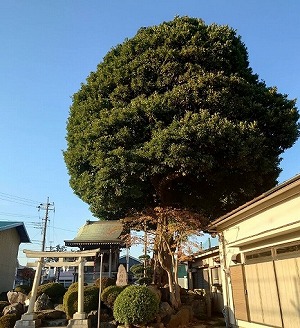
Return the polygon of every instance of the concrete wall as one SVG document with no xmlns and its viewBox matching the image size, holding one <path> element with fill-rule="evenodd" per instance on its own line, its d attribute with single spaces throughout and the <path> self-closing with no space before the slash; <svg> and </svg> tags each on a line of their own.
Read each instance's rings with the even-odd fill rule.
<svg viewBox="0 0 300 328">
<path fill-rule="evenodd" d="M 6 230 L 0 232 L 0 293 L 8 291 L 12 289 L 17 265 L 17 258 L 18 250 L 20 243 L 20 238 L 15 228 Z"/>
</svg>

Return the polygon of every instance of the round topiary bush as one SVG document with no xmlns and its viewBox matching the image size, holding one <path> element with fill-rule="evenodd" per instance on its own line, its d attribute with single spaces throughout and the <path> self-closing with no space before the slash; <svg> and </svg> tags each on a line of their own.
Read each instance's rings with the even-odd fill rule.
<svg viewBox="0 0 300 328">
<path fill-rule="evenodd" d="M 78 282 L 75 282 L 73 283 L 69 286 L 67 290 L 69 290 L 73 289 L 78 290 Z M 87 283 L 84 283 L 84 286 L 87 286 Z"/>
<path fill-rule="evenodd" d="M 116 279 L 108 277 L 102 277 L 101 280 L 101 287 L 103 291 L 106 287 L 110 286 L 115 285 L 116 281 Z M 100 278 L 99 278 L 95 281 L 95 285 L 99 288 L 100 286 Z"/>
<path fill-rule="evenodd" d="M 16 321 L 20 319 L 17 315 L 18 314 L 12 313 L 14 314 L 7 314 L 1 317 L 0 318 L 0 328 L 14 328 Z"/>
<path fill-rule="evenodd" d="M 28 294 L 29 294 L 32 288 L 32 286 L 26 285 L 21 285 L 17 286 L 13 289 L 15 290 L 13 291 L 20 292 L 27 295 Z"/>
<path fill-rule="evenodd" d="M 66 291 L 66 289 L 61 284 L 57 283 L 48 283 L 38 286 L 37 293 L 37 297 L 44 293 L 49 296 L 49 297 L 53 303 L 57 303 L 60 302 Z"/>
<path fill-rule="evenodd" d="M 145 286 L 129 286 L 120 293 L 115 301 L 114 306 L 113 314 L 115 319 L 119 322 L 127 325 L 134 324 L 146 324 L 152 321 L 156 316 L 158 312 L 159 308 L 159 301 L 155 294 L 149 289 Z"/>
<path fill-rule="evenodd" d="M 65 294 L 63 300 L 63 306 L 64 310 L 66 313 L 67 319 L 71 319 L 72 318 L 74 313 L 77 312 L 78 306 L 78 288 L 75 287 L 77 286 L 71 286 Z M 99 288 L 95 286 L 85 286 L 84 289 L 84 312 L 88 313 L 93 310 L 97 310 L 98 309 L 99 297 Z"/>
<path fill-rule="evenodd" d="M 115 286 L 109 286 L 104 289 L 101 294 L 101 299 L 104 304 L 110 308 L 113 309 L 114 303 L 117 297 L 127 286 L 119 286 L 113 285 Z"/>
</svg>

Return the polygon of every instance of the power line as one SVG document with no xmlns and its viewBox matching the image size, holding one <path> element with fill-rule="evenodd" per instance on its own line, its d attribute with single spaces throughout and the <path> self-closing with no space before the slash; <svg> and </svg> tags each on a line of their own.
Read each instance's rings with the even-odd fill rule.
<svg viewBox="0 0 300 328">
<path fill-rule="evenodd" d="M 65 231 L 72 232 L 76 233 L 78 231 L 72 230 L 61 228 L 56 227 L 54 226 L 50 226 L 49 224 L 49 227 L 55 229 L 56 230 L 60 230 Z"/>
<path fill-rule="evenodd" d="M 24 202 L 35 203 L 35 204 L 39 203 L 38 201 L 27 198 L 22 197 L 9 194 L 1 192 L 0 193 L 0 194 L 2 197 L 11 198 L 24 201 Z"/>
<path fill-rule="evenodd" d="M 27 206 L 36 207 L 39 202 L 31 199 L 26 198 L 13 195 L 1 192 L 0 193 L 0 199 L 6 201 L 15 203 Z"/>
<path fill-rule="evenodd" d="M 8 216 L 13 217 L 28 218 L 37 218 L 38 220 L 39 216 L 37 214 L 36 216 L 23 214 L 14 213 L 4 212 L 0 212 L 0 216 Z"/>
</svg>

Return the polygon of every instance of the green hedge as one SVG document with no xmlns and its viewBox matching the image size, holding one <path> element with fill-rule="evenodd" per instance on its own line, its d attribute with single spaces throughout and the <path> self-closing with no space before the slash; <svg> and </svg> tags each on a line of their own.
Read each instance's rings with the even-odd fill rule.
<svg viewBox="0 0 300 328">
<path fill-rule="evenodd" d="M 101 299 L 105 305 L 112 309 L 113 309 L 114 303 L 117 297 L 127 286 L 119 286 L 113 285 L 115 286 L 109 286 L 104 289 L 101 294 Z"/>
<path fill-rule="evenodd" d="M 73 286 L 71 285 L 68 290 L 65 294 L 63 300 L 63 304 L 64 310 L 68 319 L 72 318 L 74 313 L 77 312 L 78 306 L 78 286 L 74 285 Z M 99 288 L 95 286 L 85 286 L 84 289 L 84 312 L 88 313 L 93 310 L 97 310 L 98 309 L 99 297 Z"/>
<path fill-rule="evenodd" d="M 23 293 L 24 294 L 28 295 L 30 292 L 32 288 L 32 286 L 26 285 L 18 285 L 20 286 L 16 286 L 14 289 L 14 291 Z"/>
<path fill-rule="evenodd" d="M 103 291 L 106 287 L 110 286 L 115 285 L 116 281 L 116 279 L 108 277 L 102 277 L 101 280 L 101 288 Z M 99 289 L 100 285 L 100 278 L 99 278 L 95 281 L 95 284 Z"/>
<path fill-rule="evenodd" d="M 0 318 L 0 328 L 14 328 L 16 321 L 20 319 L 15 313 L 11 314 L 7 314 L 1 317 Z"/>
<path fill-rule="evenodd" d="M 136 324 L 140 324 L 144 325 L 154 320 L 158 312 L 159 308 L 159 301 L 155 294 L 149 289 L 145 286 L 128 286 L 119 294 L 114 303 L 114 307 L 113 314 L 115 319 L 120 323 L 127 325 Z"/>
<path fill-rule="evenodd" d="M 44 293 L 49 296 L 49 297 L 53 303 L 59 303 L 66 292 L 66 290 L 62 284 L 58 283 L 48 283 L 38 286 L 37 293 L 37 297 Z"/>
</svg>

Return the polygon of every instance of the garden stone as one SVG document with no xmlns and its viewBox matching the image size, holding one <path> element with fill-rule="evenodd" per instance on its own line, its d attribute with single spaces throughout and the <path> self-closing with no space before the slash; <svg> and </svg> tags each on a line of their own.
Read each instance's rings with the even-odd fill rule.
<svg viewBox="0 0 300 328">
<path fill-rule="evenodd" d="M 10 291 L 8 292 L 7 293 L 7 298 L 10 304 L 21 303 L 21 304 L 25 304 L 26 298 L 27 300 L 27 295 L 24 294 L 20 292 Z"/>
<path fill-rule="evenodd" d="M 3 309 L 3 315 L 10 314 L 17 314 L 18 317 L 22 317 L 20 316 L 25 313 L 24 305 L 20 303 L 15 303 L 7 306 Z"/>
<path fill-rule="evenodd" d="M 171 313 L 172 315 L 174 311 L 173 309 L 168 302 L 162 302 L 161 304 L 160 302 L 159 314 L 161 318 L 164 318 L 169 315 L 170 317 Z"/>
<path fill-rule="evenodd" d="M 100 328 L 116 328 L 121 326 L 117 326 L 117 324 L 113 321 L 108 321 L 106 322 L 100 322 Z"/>
<path fill-rule="evenodd" d="M 190 317 L 190 310 L 187 308 L 182 308 L 174 315 L 172 315 L 170 320 L 167 326 L 167 328 L 177 328 L 180 326 L 187 326 L 189 323 L 191 318 Z"/>
<path fill-rule="evenodd" d="M 147 327 L 148 328 L 164 328 L 164 324 L 162 323 L 150 323 L 152 324 L 148 324 Z"/>
<path fill-rule="evenodd" d="M 34 312 L 39 312 L 43 310 L 53 309 L 52 303 L 51 302 L 49 296 L 44 293 L 38 297 L 34 305 Z"/>
<path fill-rule="evenodd" d="M 66 316 L 64 311 L 57 310 L 53 309 L 48 309 L 50 310 L 44 310 L 40 312 L 43 314 L 43 319 L 48 320 L 60 319 L 64 319 Z"/>
</svg>

